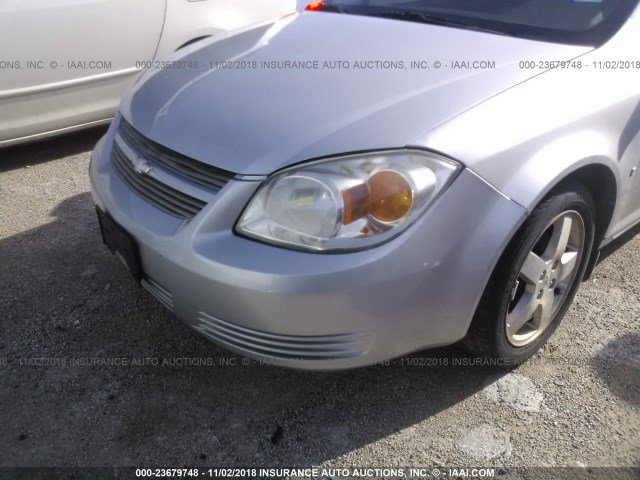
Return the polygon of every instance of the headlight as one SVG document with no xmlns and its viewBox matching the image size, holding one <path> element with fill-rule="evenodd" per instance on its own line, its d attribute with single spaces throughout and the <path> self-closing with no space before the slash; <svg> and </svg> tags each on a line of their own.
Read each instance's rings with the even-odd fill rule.
<svg viewBox="0 0 640 480">
<path fill-rule="evenodd" d="M 319 251 L 333 251 L 363 249 L 386 241 L 399 233 L 413 222 L 451 182 L 461 167 L 456 162 L 432 153 L 415 150 L 399 150 L 346 156 L 311 163 L 285 170 L 267 179 L 247 206 L 236 227 L 238 233 L 265 241 L 291 247 Z"/>
</svg>

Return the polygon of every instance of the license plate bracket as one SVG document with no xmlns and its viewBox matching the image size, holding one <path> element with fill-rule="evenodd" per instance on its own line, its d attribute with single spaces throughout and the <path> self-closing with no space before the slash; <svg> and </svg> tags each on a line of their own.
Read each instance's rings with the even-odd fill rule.
<svg viewBox="0 0 640 480">
<path fill-rule="evenodd" d="M 112 219 L 111 216 L 96 207 L 103 243 L 108 247 L 111 252 L 120 258 L 138 283 L 142 280 L 142 269 L 138 245 L 134 238 Z"/>
</svg>

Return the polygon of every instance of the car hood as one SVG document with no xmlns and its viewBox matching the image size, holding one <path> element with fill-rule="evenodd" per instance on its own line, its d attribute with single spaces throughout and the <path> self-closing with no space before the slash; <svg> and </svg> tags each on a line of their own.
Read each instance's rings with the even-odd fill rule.
<svg viewBox="0 0 640 480">
<path fill-rule="evenodd" d="M 147 74 L 122 101 L 121 113 L 137 130 L 158 143 L 193 158 L 237 173 L 261 175 L 304 160 L 354 151 L 404 147 L 430 130 L 479 103 L 541 72 L 523 67 L 522 60 L 568 60 L 588 51 L 587 47 L 552 44 L 475 31 L 395 20 L 332 13 L 307 12 L 286 17 L 276 22 L 247 29 L 223 39 L 192 47 L 173 58 L 174 62 Z"/>
</svg>

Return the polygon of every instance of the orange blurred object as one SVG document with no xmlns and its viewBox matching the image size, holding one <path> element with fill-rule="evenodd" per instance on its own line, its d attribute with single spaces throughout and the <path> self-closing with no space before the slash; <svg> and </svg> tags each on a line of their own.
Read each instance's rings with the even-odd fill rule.
<svg viewBox="0 0 640 480">
<path fill-rule="evenodd" d="M 305 10 L 312 11 L 320 10 L 324 5 L 324 2 L 322 1 L 314 1 L 316 2 L 311 2 L 306 6 Z"/>
</svg>

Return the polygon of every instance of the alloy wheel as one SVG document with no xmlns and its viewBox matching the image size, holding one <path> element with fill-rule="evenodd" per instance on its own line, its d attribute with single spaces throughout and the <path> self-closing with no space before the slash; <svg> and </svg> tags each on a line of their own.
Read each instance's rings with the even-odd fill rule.
<svg viewBox="0 0 640 480">
<path fill-rule="evenodd" d="M 529 344 L 542 334 L 552 322 L 567 297 L 567 295 L 575 281 L 583 253 L 585 241 L 585 226 L 582 216 L 573 209 L 557 215 L 546 227 L 536 241 L 532 249 L 527 255 L 521 267 L 517 278 L 510 290 L 510 301 L 505 319 L 507 339 L 512 346 L 521 347 Z"/>
</svg>

